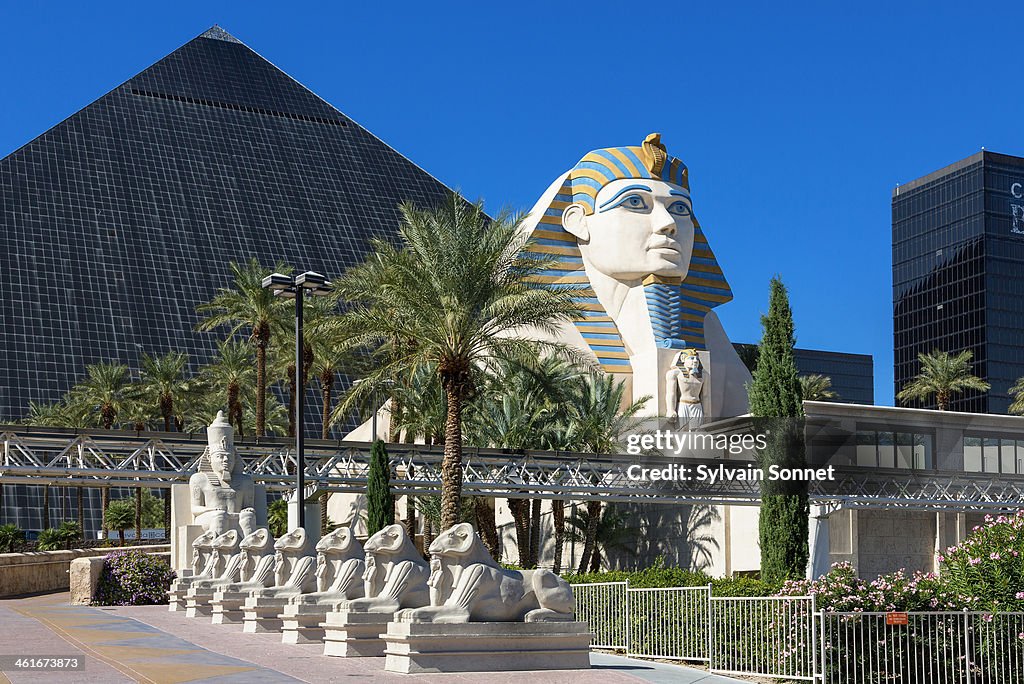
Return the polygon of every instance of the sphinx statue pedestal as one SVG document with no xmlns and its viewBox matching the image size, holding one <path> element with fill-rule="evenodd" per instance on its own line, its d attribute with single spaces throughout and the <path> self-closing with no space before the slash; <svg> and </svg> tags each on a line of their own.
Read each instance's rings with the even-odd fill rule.
<svg viewBox="0 0 1024 684">
<path fill-rule="evenodd" d="M 242 557 L 239 547 L 239 533 L 235 530 L 229 530 L 212 541 L 211 546 L 216 557 L 214 561 L 213 577 L 191 582 L 185 595 L 186 617 L 209 617 L 212 613 L 210 602 L 216 590 L 216 585 L 238 581 Z"/>
<path fill-rule="evenodd" d="M 589 669 L 589 649 L 592 637 L 587 624 L 582 622 L 474 622 L 459 624 L 444 624 L 403 622 L 398 615 L 382 636 L 386 651 L 385 671 L 405 674 L 424 673 L 483 672 L 531 670 Z"/>
<path fill-rule="evenodd" d="M 280 616 L 282 623 L 282 643 L 292 644 L 309 643 L 320 643 L 324 637 L 324 629 L 321 625 L 328 613 L 334 610 L 337 605 L 347 600 L 361 598 L 364 594 L 363 576 L 365 572 L 364 552 L 350 527 L 341 527 L 322 538 L 316 545 L 317 556 L 316 575 L 317 592 L 309 594 L 303 594 L 293 597 Z"/>
<path fill-rule="evenodd" d="M 347 610 L 339 610 L 327 614 L 322 626 L 324 630 L 324 655 L 344 657 L 375 657 L 385 655 L 385 643 L 381 636 L 387 631 L 388 625 L 394 618 L 394 613 L 377 613 L 351 612 Z"/>
<path fill-rule="evenodd" d="M 239 542 L 239 558 L 237 580 L 224 578 L 211 584 L 212 595 L 209 604 L 212 624 L 234 624 L 241 623 L 243 618 L 242 605 L 252 591 L 264 588 L 273 584 L 275 559 L 273 548 L 274 541 L 267 528 L 259 528 Z"/>
<path fill-rule="evenodd" d="M 304 529 L 298 528 L 280 538 L 275 544 L 275 586 L 253 590 L 242 605 L 243 617 L 243 633 L 260 633 L 281 631 L 283 622 L 280 616 L 284 608 L 295 596 L 316 591 L 315 556 Z"/>
<path fill-rule="evenodd" d="M 179 577 L 172 582 L 169 589 L 169 612 L 186 611 L 186 599 L 187 593 L 192 583 L 205 579 L 214 579 L 218 557 L 212 545 L 215 535 L 211 532 L 206 532 L 194 537 L 190 545 L 192 555 L 190 568 L 181 570 Z"/>
<path fill-rule="evenodd" d="M 324 655 L 347 657 L 376 656 L 384 655 L 384 644 L 380 637 L 397 611 L 427 606 L 430 602 L 429 567 L 417 550 L 402 525 L 393 524 L 377 532 L 365 543 L 366 559 L 364 579 L 364 598 L 340 602 L 321 624 L 324 631 Z"/>
</svg>

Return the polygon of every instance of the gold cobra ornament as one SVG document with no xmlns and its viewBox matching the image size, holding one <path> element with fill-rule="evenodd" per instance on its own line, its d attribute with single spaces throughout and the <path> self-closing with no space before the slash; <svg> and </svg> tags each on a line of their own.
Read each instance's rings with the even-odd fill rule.
<svg viewBox="0 0 1024 684">
<path fill-rule="evenodd" d="M 643 161 L 648 169 L 656 179 L 660 177 L 665 163 L 667 159 L 667 152 L 665 147 L 660 140 L 660 133 L 652 133 L 647 136 L 642 144 L 642 151 Z"/>
</svg>

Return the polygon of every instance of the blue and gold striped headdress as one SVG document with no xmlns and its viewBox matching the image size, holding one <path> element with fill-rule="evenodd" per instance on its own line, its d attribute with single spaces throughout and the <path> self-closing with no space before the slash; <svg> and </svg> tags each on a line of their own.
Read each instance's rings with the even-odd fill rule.
<svg viewBox="0 0 1024 684">
<path fill-rule="evenodd" d="M 602 149 L 591 151 L 569 172 L 568 181 L 572 202 L 581 204 L 588 215 L 594 212 L 596 196 L 601 187 L 614 180 L 623 179 L 657 179 L 677 185 L 689 191 L 687 167 L 677 158 L 668 156 L 660 140 L 660 134 L 651 133 L 640 147 L 629 146 Z"/>
<path fill-rule="evenodd" d="M 579 286 L 589 284 L 576 238 L 562 227 L 563 210 L 575 203 L 582 205 L 588 215 L 594 212 L 597 193 L 607 183 L 620 179 L 660 179 L 689 191 L 687 167 L 677 158 L 668 155 L 658 133 L 652 133 L 638 146 L 606 148 L 589 152 L 558 182 L 551 187 L 531 213 L 533 252 L 547 259 L 555 258 L 557 262 L 537 278 L 538 282 Z M 645 279 L 644 285 L 653 331 L 658 344 L 667 348 L 705 349 L 703 324 L 705 315 L 713 308 L 732 299 L 732 292 L 697 220 L 694 215 L 694 245 L 686 278 L 666 278 L 652 275 Z M 586 313 L 576 326 L 607 372 L 631 373 L 627 353 L 616 325 L 600 303 L 592 289 L 588 287 L 578 297 Z"/>
</svg>

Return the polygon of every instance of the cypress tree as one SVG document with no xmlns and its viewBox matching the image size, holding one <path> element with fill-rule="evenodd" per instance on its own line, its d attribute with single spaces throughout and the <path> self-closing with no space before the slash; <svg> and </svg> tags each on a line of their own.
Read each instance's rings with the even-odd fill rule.
<svg viewBox="0 0 1024 684">
<path fill-rule="evenodd" d="M 367 523 L 368 533 L 371 535 L 394 523 L 394 502 L 390 487 L 390 468 L 384 441 L 377 440 L 372 444 L 370 465 L 367 483 L 368 516 Z"/>
<path fill-rule="evenodd" d="M 759 455 L 760 464 L 767 476 L 769 467 L 773 465 L 786 469 L 806 467 L 803 431 L 803 414 L 801 390 L 794 357 L 795 334 L 792 313 L 786 288 L 777 275 L 771 280 L 768 314 L 762 317 L 763 336 L 759 349 L 758 361 L 749 393 L 751 415 L 761 418 L 758 423 L 760 429 L 768 432 L 768 445 Z M 762 499 L 759 524 L 762 579 L 773 583 L 804 577 L 808 558 L 808 490 L 806 482 L 771 481 L 766 478 L 761 484 Z"/>
</svg>

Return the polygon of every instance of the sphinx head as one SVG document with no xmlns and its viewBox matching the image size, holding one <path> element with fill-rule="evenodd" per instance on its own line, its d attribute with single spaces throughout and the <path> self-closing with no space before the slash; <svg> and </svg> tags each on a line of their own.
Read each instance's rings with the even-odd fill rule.
<svg viewBox="0 0 1024 684">
<path fill-rule="evenodd" d="M 353 549 L 353 544 L 359 544 L 350 527 L 343 526 L 334 530 L 320 539 L 315 548 L 317 552 L 331 554 L 343 554 Z"/>
<path fill-rule="evenodd" d="M 272 541 L 268 528 L 258 528 L 241 540 L 239 544 L 240 548 L 254 554 L 261 554 L 267 551 Z"/>
<path fill-rule="evenodd" d="M 239 540 L 239 533 L 235 530 L 228 530 L 213 540 L 211 546 L 221 551 L 228 551 L 233 550 L 238 546 Z"/>
<path fill-rule="evenodd" d="M 368 539 L 363 549 L 368 553 L 396 553 L 402 549 L 408 537 L 403 526 L 399 524 L 392 524 L 382 529 Z"/>
<path fill-rule="evenodd" d="M 307 540 L 305 529 L 300 527 L 293 530 L 280 537 L 275 543 L 274 547 L 278 552 L 289 551 L 298 551 L 305 547 Z"/>
<path fill-rule="evenodd" d="M 465 555 L 471 552 L 475 544 L 477 536 L 472 526 L 468 523 L 460 523 L 439 534 L 429 547 L 429 553 L 439 556 L 444 555 L 454 555 L 458 556 Z"/>
<path fill-rule="evenodd" d="M 696 223 L 690 198 L 686 166 L 678 159 L 668 156 L 658 134 L 650 134 L 640 147 L 623 147 L 594 150 L 586 155 L 569 173 L 555 207 L 564 206 L 561 215 L 562 228 L 576 238 L 585 264 L 590 268 L 618 280 L 633 280 L 651 275 L 680 280 L 687 275 L 694 244 Z"/>
</svg>

